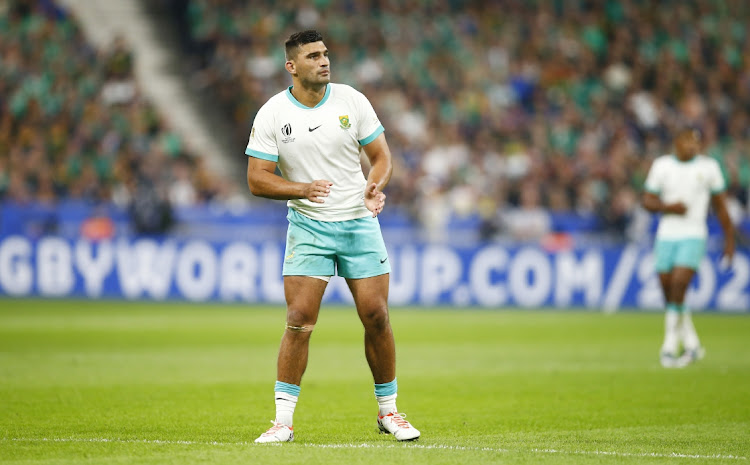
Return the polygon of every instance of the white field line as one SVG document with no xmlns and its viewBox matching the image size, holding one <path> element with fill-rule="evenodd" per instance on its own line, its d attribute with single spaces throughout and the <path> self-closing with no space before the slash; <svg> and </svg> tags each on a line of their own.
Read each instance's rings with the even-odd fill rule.
<svg viewBox="0 0 750 465">
<path fill-rule="evenodd" d="M 401 444 L 374 444 L 362 443 L 324 444 L 302 443 L 304 447 L 324 449 L 384 449 L 407 448 L 431 450 L 469 451 L 504 453 L 524 453 L 603 456 L 659 458 L 680 458 L 702 460 L 712 459 L 721 460 L 734 460 L 747 461 L 748 457 L 742 456 L 719 454 L 703 455 L 672 452 L 673 453 L 635 453 L 611 451 L 576 451 L 552 449 L 542 449 L 514 450 L 490 447 L 474 447 L 443 445 L 424 445 L 415 443 Z M 105 443 L 128 444 L 181 445 L 243 446 L 256 444 L 249 442 L 191 441 L 177 440 L 142 439 L 96 438 L 0 438 L 4 442 L 45 442 L 68 443 Z M 283 444 L 271 444 L 276 447 Z"/>
</svg>

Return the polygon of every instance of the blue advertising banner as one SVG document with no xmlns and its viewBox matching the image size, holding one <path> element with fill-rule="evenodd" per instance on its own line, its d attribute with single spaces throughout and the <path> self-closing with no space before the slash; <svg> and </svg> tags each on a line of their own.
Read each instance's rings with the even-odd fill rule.
<svg viewBox="0 0 750 465">
<path fill-rule="evenodd" d="M 281 274 L 284 246 L 283 240 L 260 241 L 208 241 L 200 239 L 175 239 L 127 238 L 96 242 L 51 236 L 33 239 L 20 235 L 0 236 L 0 295 L 21 296 L 99 298 L 243 302 L 283 302 L 283 284 Z M 392 267 L 390 301 L 391 305 L 431 305 L 534 308 L 541 307 L 579 307 L 609 311 L 620 308 L 659 309 L 662 305 L 662 294 L 654 272 L 651 251 L 638 246 L 592 246 L 552 252 L 535 245 L 512 245 L 487 244 L 462 247 L 453 245 L 414 243 L 388 244 Z M 720 270 L 718 254 L 709 254 L 704 260 L 689 292 L 688 303 L 694 310 L 750 311 L 750 258 L 742 251 L 736 255 L 733 270 Z M 333 278 L 325 297 L 328 302 L 351 303 L 351 297 L 343 279 Z"/>
</svg>

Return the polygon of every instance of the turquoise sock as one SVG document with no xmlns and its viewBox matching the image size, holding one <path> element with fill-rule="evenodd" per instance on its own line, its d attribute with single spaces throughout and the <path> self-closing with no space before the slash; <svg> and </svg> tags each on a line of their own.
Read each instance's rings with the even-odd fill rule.
<svg viewBox="0 0 750 465">
<path fill-rule="evenodd" d="M 293 426 L 293 416 L 300 391 L 300 386 L 284 382 L 276 381 L 274 393 L 276 408 L 276 414 L 275 421 L 288 426 Z"/>
<path fill-rule="evenodd" d="M 684 304 L 680 304 L 669 302 L 666 306 L 666 310 L 669 311 L 674 311 L 680 313 L 684 312 Z"/>
<path fill-rule="evenodd" d="M 396 404 L 397 392 L 398 387 L 396 378 L 389 383 L 375 384 L 375 394 L 379 409 L 378 414 L 381 416 L 387 415 L 391 413 L 397 412 Z"/>
<path fill-rule="evenodd" d="M 397 378 L 392 381 L 387 383 L 377 384 L 374 385 L 375 389 L 375 396 L 378 397 L 388 396 L 396 394 L 398 389 Z"/>
<path fill-rule="evenodd" d="M 274 392 L 282 392 L 293 396 L 298 397 L 300 393 L 300 386 L 293 384 L 282 382 L 277 380 L 275 384 Z"/>
</svg>

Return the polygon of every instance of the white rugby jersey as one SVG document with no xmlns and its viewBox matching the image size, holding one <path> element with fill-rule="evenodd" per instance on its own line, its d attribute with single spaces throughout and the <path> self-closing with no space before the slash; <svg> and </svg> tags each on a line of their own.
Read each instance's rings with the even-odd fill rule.
<svg viewBox="0 0 750 465">
<path fill-rule="evenodd" d="M 725 183 L 718 161 L 699 154 L 689 161 L 683 162 L 673 155 L 664 155 L 655 160 L 648 174 L 645 184 L 646 190 L 659 196 L 663 203 L 683 202 L 687 209 L 685 215 L 663 215 L 660 220 L 656 235 L 657 239 L 707 238 L 707 227 L 706 222 L 711 195 L 719 193 L 725 190 Z"/>
<path fill-rule="evenodd" d="M 313 108 L 306 107 L 296 100 L 291 91 L 291 87 L 269 99 L 258 112 L 254 121 L 246 151 L 247 155 L 276 162 L 283 177 L 290 181 L 307 183 L 317 180 L 327 180 L 333 183 L 329 196 L 325 198 L 325 203 L 315 203 L 305 199 L 293 199 L 288 201 L 288 206 L 313 219 L 321 221 L 341 221 L 366 217 L 372 214 L 364 205 L 364 191 L 367 183 L 361 168 L 359 151 L 360 147 L 368 144 L 381 134 L 384 130 L 371 104 L 363 94 L 347 85 L 329 83 L 322 100 Z"/>
</svg>

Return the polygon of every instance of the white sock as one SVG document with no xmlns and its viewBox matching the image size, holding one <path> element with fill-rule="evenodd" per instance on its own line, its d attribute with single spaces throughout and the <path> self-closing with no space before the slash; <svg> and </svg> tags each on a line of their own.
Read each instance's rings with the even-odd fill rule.
<svg viewBox="0 0 750 465">
<path fill-rule="evenodd" d="M 289 426 L 293 426 L 293 416 L 298 397 L 287 393 L 276 391 L 275 393 L 276 415 L 276 422 Z"/>
<path fill-rule="evenodd" d="M 680 317 L 680 313 L 675 310 L 668 308 L 665 314 L 665 333 L 664 340 L 661 351 L 667 353 L 676 354 L 678 350 L 679 340 L 678 328 Z"/>
<path fill-rule="evenodd" d="M 686 350 L 697 350 L 700 346 L 700 342 L 696 331 L 692 322 L 690 310 L 685 309 L 682 316 L 681 327 L 680 327 L 682 335 L 683 344 Z"/>
<path fill-rule="evenodd" d="M 382 416 L 386 415 L 390 413 L 397 413 L 396 403 L 397 393 L 392 395 L 384 396 L 376 396 L 379 408 L 379 415 Z"/>
</svg>

